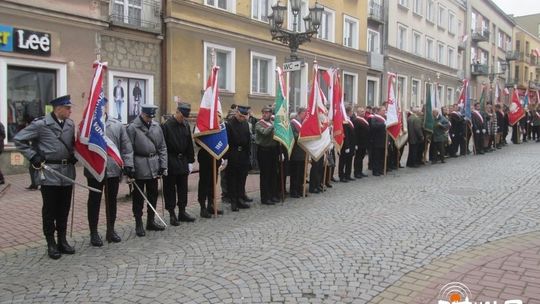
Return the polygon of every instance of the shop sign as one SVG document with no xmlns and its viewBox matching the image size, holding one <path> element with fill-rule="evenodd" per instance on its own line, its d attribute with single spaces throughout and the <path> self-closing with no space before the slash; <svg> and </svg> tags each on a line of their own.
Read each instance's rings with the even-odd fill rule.
<svg viewBox="0 0 540 304">
<path fill-rule="evenodd" d="M 51 38 L 49 33 L 39 32 L 18 28 L 14 28 L 10 26 L 0 25 L 0 51 L 21 53 L 40 56 L 51 56 Z"/>
</svg>

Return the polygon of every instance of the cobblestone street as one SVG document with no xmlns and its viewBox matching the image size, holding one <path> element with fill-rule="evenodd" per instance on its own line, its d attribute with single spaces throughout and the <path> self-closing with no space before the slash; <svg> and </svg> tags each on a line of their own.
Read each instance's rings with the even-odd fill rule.
<svg viewBox="0 0 540 304">
<path fill-rule="evenodd" d="M 223 217 L 168 228 L 163 232 L 148 232 L 144 238 L 135 237 L 129 204 L 125 204 L 119 228 L 123 241 L 118 244 L 106 244 L 101 248 L 90 247 L 86 227 L 83 190 L 78 190 L 78 228 L 72 240 L 77 251 L 75 255 L 63 255 L 60 260 L 51 260 L 46 255 L 44 243 L 39 235 L 14 245 L 6 240 L 0 251 L 0 302 L 38 303 L 259 303 L 437 303 L 440 288 L 448 282 L 459 281 L 470 287 L 474 301 L 503 301 L 522 298 L 523 303 L 540 303 L 540 204 L 539 199 L 540 143 L 524 143 L 481 156 L 471 156 L 449 159 L 446 164 L 427 165 L 419 169 L 400 169 L 380 178 L 371 176 L 348 183 L 335 183 L 333 188 L 322 194 L 312 194 L 306 199 L 287 199 L 283 205 L 263 206 L 258 203 L 257 193 L 252 193 L 255 202 L 251 209 L 232 214 L 227 205 Z M 26 225 L 42 225 L 38 209 L 20 213 L 20 218 L 2 216 L 1 230 L 4 234 L 23 235 Z M 11 205 L 5 195 L 0 205 L 24 210 L 25 204 Z M 259 180 L 257 175 L 250 177 L 250 189 L 254 190 Z M 12 185 L 11 191 L 21 191 L 22 185 Z M 198 214 L 199 206 L 191 206 L 191 214 Z M 39 192 L 31 192 L 39 200 Z"/>
</svg>

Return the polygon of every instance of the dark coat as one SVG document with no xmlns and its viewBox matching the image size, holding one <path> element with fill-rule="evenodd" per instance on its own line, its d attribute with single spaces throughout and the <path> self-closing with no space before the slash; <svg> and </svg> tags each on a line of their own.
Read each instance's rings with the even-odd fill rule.
<svg viewBox="0 0 540 304">
<path fill-rule="evenodd" d="M 381 119 L 374 115 L 370 118 L 369 141 L 372 148 L 385 148 L 387 142 L 386 137 L 386 125 L 385 121 Z"/>
<path fill-rule="evenodd" d="M 367 148 L 369 139 L 369 121 L 364 118 L 356 117 L 358 116 L 353 116 L 352 120 L 354 127 L 355 143 L 358 148 Z"/>
<path fill-rule="evenodd" d="M 450 135 L 452 139 L 454 138 L 458 138 L 466 136 L 465 135 L 465 128 L 466 126 L 464 117 L 458 112 L 451 112 L 449 115 L 450 125 L 451 123 L 450 131 Z"/>
<path fill-rule="evenodd" d="M 250 165 L 250 153 L 251 135 L 249 125 L 247 121 L 242 122 L 238 121 L 234 116 L 233 118 L 226 122 L 226 127 L 229 145 L 229 148 L 227 152 L 224 156 L 224 159 L 228 159 L 229 164 L 230 163 L 242 165 Z"/>
<path fill-rule="evenodd" d="M 168 160 L 168 175 L 184 175 L 189 174 L 188 163 L 194 163 L 194 148 L 189 123 L 185 120 L 181 124 L 173 117 L 171 117 L 161 126 L 167 148 Z"/>
<path fill-rule="evenodd" d="M 353 154 L 355 150 L 356 144 L 355 136 L 354 131 L 354 127 L 350 124 L 345 122 L 343 125 L 344 137 L 343 145 L 342 145 L 341 149 L 341 153 L 344 154 Z"/>
<path fill-rule="evenodd" d="M 433 141 L 434 142 L 447 142 L 448 140 L 448 131 L 450 126 L 448 120 L 442 114 L 438 114 L 440 115 L 434 120 Z"/>
<path fill-rule="evenodd" d="M 301 124 L 297 121 L 300 125 L 299 125 L 292 121 L 295 119 L 291 120 L 291 126 L 295 140 L 295 141 L 292 152 L 290 158 L 291 161 L 305 161 L 306 154 L 305 152 L 298 143 L 298 138 L 300 130 Z"/>
</svg>

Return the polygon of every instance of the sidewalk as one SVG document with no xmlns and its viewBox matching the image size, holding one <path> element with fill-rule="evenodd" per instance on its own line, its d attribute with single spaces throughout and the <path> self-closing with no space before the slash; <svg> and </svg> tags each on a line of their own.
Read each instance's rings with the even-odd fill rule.
<svg viewBox="0 0 540 304">
<path fill-rule="evenodd" d="M 6 175 L 6 184 L 10 184 L 0 198 L 0 247 L 0 252 L 13 251 L 33 247 L 44 243 L 44 237 L 42 231 L 42 220 L 41 216 L 42 200 L 40 191 L 32 191 L 25 189 L 30 183 L 29 174 Z M 88 236 L 87 204 L 88 190 L 75 186 L 75 205 L 71 211 L 68 225 L 71 225 L 71 216 L 74 211 L 73 228 L 73 236 L 79 235 Z M 118 197 L 117 227 L 134 225 L 131 198 L 126 197 L 129 192 L 128 184 L 121 182 Z M 199 178 L 198 172 L 189 176 L 188 206 L 192 215 L 198 218 L 200 209 L 197 200 L 197 185 Z M 246 191 L 257 201 L 259 182 L 259 174 L 249 174 L 246 184 Z M 102 237 L 106 226 L 104 201 L 102 201 L 99 227 Z M 82 167 L 78 166 L 76 180 L 86 185 L 86 180 L 84 176 Z M 162 199 L 160 190 L 160 197 L 158 197 L 157 210 L 162 215 Z M 218 198 L 221 194 L 221 188 L 217 185 Z M 164 220 L 168 223 L 168 214 Z"/>
</svg>

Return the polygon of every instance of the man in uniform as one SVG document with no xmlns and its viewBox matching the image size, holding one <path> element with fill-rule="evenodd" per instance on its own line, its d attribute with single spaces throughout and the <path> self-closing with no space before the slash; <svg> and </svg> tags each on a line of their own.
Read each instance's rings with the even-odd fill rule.
<svg viewBox="0 0 540 304">
<path fill-rule="evenodd" d="M 127 128 L 127 132 L 133 146 L 134 156 L 135 183 L 138 185 L 141 191 L 146 191 L 146 197 L 155 210 L 157 204 L 158 190 L 158 178 L 167 175 L 167 149 L 162 130 L 157 122 L 153 121 L 158 106 L 144 104 L 140 116 L 134 120 Z M 134 187 L 133 194 L 133 211 L 136 223 L 136 235 L 140 237 L 145 236 L 145 232 L 142 220 L 144 200 L 142 195 L 139 190 Z M 155 215 L 151 208 L 147 208 L 147 222 L 146 229 L 156 231 L 164 230 L 164 226 L 159 223 L 154 221 Z"/>
<path fill-rule="evenodd" d="M 421 109 L 418 107 L 414 107 L 412 113 L 407 119 L 408 133 L 409 153 L 408 151 L 407 167 L 418 168 L 421 157 L 419 157 L 419 145 L 424 142 L 424 137 L 422 127 L 423 122 L 419 116 L 421 113 Z"/>
<path fill-rule="evenodd" d="M 256 123 L 255 130 L 255 141 L 257 145 L 257 156 L 260 172 L 260 189 L 261 203 L 263 204 L 272 205 L 279 201 L 280 188 L 279 187 L 280 183 L 279 164 L 278 165 L 280 150 L 279 143 L 273 139 L 274 131 L 274 127 L 271 120 L 272 112 L 272 108 L 266 105 L 262 110 L 262 118 Z"/>
<path fill-rule="evenodd" d="M 304 150 L 299 146 L 297 141 L 303 121 L 306 115 L 306 108 L 300 107 L 297 111 L 296 117 L 291 120 L 291 124 L 294 137 L 295 141 L 292 152 L 290 158 L 289 166 L 290 172 L 290 196 L 294 198 L 298 198 L 302 196 L 304 191 L 303 185 L 304 187 L 305 171 L 305 162 L 306 154 Z"/>
<path fill-rule="evenodd" d="M 55 98 L 50 103 L 53 107 L 53 111 L 44 117 L 36 119 L 29 125 L 15 135 L 14 140 L 16 147 L 30 162 L 36 169 L 37 181 L 41 186 L 41 191 L 43 202 L 42 214 L 43 222 L 43 230 L 47 243 L 49 257 L 53 259 L 59 259 L 62 253 L 67 254 L 74 254 L 76 250 L 66 241 L 67 224 L 73 187 L 71 182 L 43 168 L 43 164 L 71 179 L 75 179 L 75 166 L 74 148 L 75 132 L 74 123 L 69 117 L 71 113 L 71 104 L 70 95 Z M 57 232 L 58 244 L 54 238 L 55 230 Z"/>
<path fill-rule="evenodd" d="M 474 141 L 475 148 L 476 150 L 476 154 L 484 154 L 484 135 L 486 134 L 485 121 L 484 117 L 480 111 L 480 105 L 478 102 L 474 104 L 474 109 L 471 116 L 472 122 L 472 126 Z"/>
<path fill-rule="evenodd" d="M 445 116 L 440 113 L 438 109 L 433 109 L 432 112 L 434 118 L 433 137 L 432 135 L 433 142 L 432 144 L 434 148 L 433 153 L 433 157 L 432 164 L 436 164 L 439 159 L 443 163 L 445 163 L 445 144 L 448 140 L 448 135 L 447 133 L 450 126 L 448 121 Z"/>
<path fill-rule="evenodd" d="M 374 108 L 375 113 L 371 116 L 370 121 L 370 128 L 369 135 L 371 147 L 370 161 L 372 166 L 372 172 L 374 176 L 384 175 L 384 167 L 385 147 L 388 143 L 386 139 L 386 120 L 384 117 L 386 110 L 384 106 L 378 108 Z"/>
<path fill-rule="evenodd" d="M 350 120 L 346 119 L 343 122 L 344 140 L 340 151 L 339 158 L 338 175 L 341 182 L 347 182 L 355 179 L 351 177 L 352 169 L 352 163 L 355 151 L 355 141 L 354 126 L 350 124 Z M 352 116 L 352 106 L 347 106 L 345 110 L 348 118 Z"/>
<path fill-rule="evenodd" d="M 365 156 L 367 152 L 368 144 L 369 123 L 365 116 L 365 111 L 363 107 L 358 107 L 355 115 L 352 120 L 354 126 L 355 142 L 356 149 L 354 159 L 354 174 L 355 178 L 367 177 L 367 175 L 363 173 L 363 163 Z"/>
<path fill-rule="evenodd" d="M 465 133 L 466 128 L 464 116 L 460 113 L 458 104 L 453 104 L 453 111 L 449 114 L 450 128 L 450 135 L 452 142 L 450 146 L 450 153 L 449 153 L 451 157 L 457 157 L 458 147 L 460 155 L 464 156 L 466 154 Z"/>
<path fill-rule="evenodd" d="M 106 221 L 107 219 L 106 241 L 117 243 L 122 241 L 114 229 L 117 211 L 117 198 L 120 180 L 122 175 L 122 169 L 112 157 L 108 156 L 106 174 L 103 181 L 96 180 L 88 170 L 84 169 L 84 174 L 87 179 L 88 186 L 101 190 L 105 187 Z M 106 136 L 114 143 L 121 155 L 124 165 L 124 172 L 129 178 L 133 178 L 134 174 L 133 163 L 133 149 L 125 128 L 123 124 L 118 120 L 109 116 L 105 111 L 105 127 Z M 91 191 L 90 190 L 87 203 L 88 219 L 90 231 L 90 241 L 92 246 L 101 247 L 103 243 L 97 229 L 99 218 L 100 208 L 102 193 Z M 105 105 L 104 109 L 108 109 Z"/>
<path fill-rule="evenodd" d="M 180 222 L 192 222 L 196 219 L 186 212 L 188 196 L 188 175 L 193 171 L 194 153 L 193 142 L 190 127 L 187 120 L 191 110 L 190 104 L 182 102 L 178 105 L 174 116 L 168 119 L 162 126 L 163 134 L 167 148 L 168 160 L 168 175 L 163 177 L 163 188 L 166 207 L 170 215 L 170 224 L 174 226 L 178 226 Z M 176 204 L 179 209 L 178 217 L 176 216 L 175 211 Z"/>
<path fill-rule="evenodd" d="M 245 185 L 248 173 L 250 162 L 250 152 L 251 136 L 247 120 L 249 112 L 249 107 L 239 105 L 235 114 L 226 124 L 227 133 L 229 144 L 229 148 L 224 157 L 227 161 L 225 172 L 227 183 L 228 198 L 231 200 L 231 210 L 235 212 L 240 208 L 245 209 L 251 207 L 244 202 L 244 198 L 248 199 L 245 195 Z"/>
</svg>

